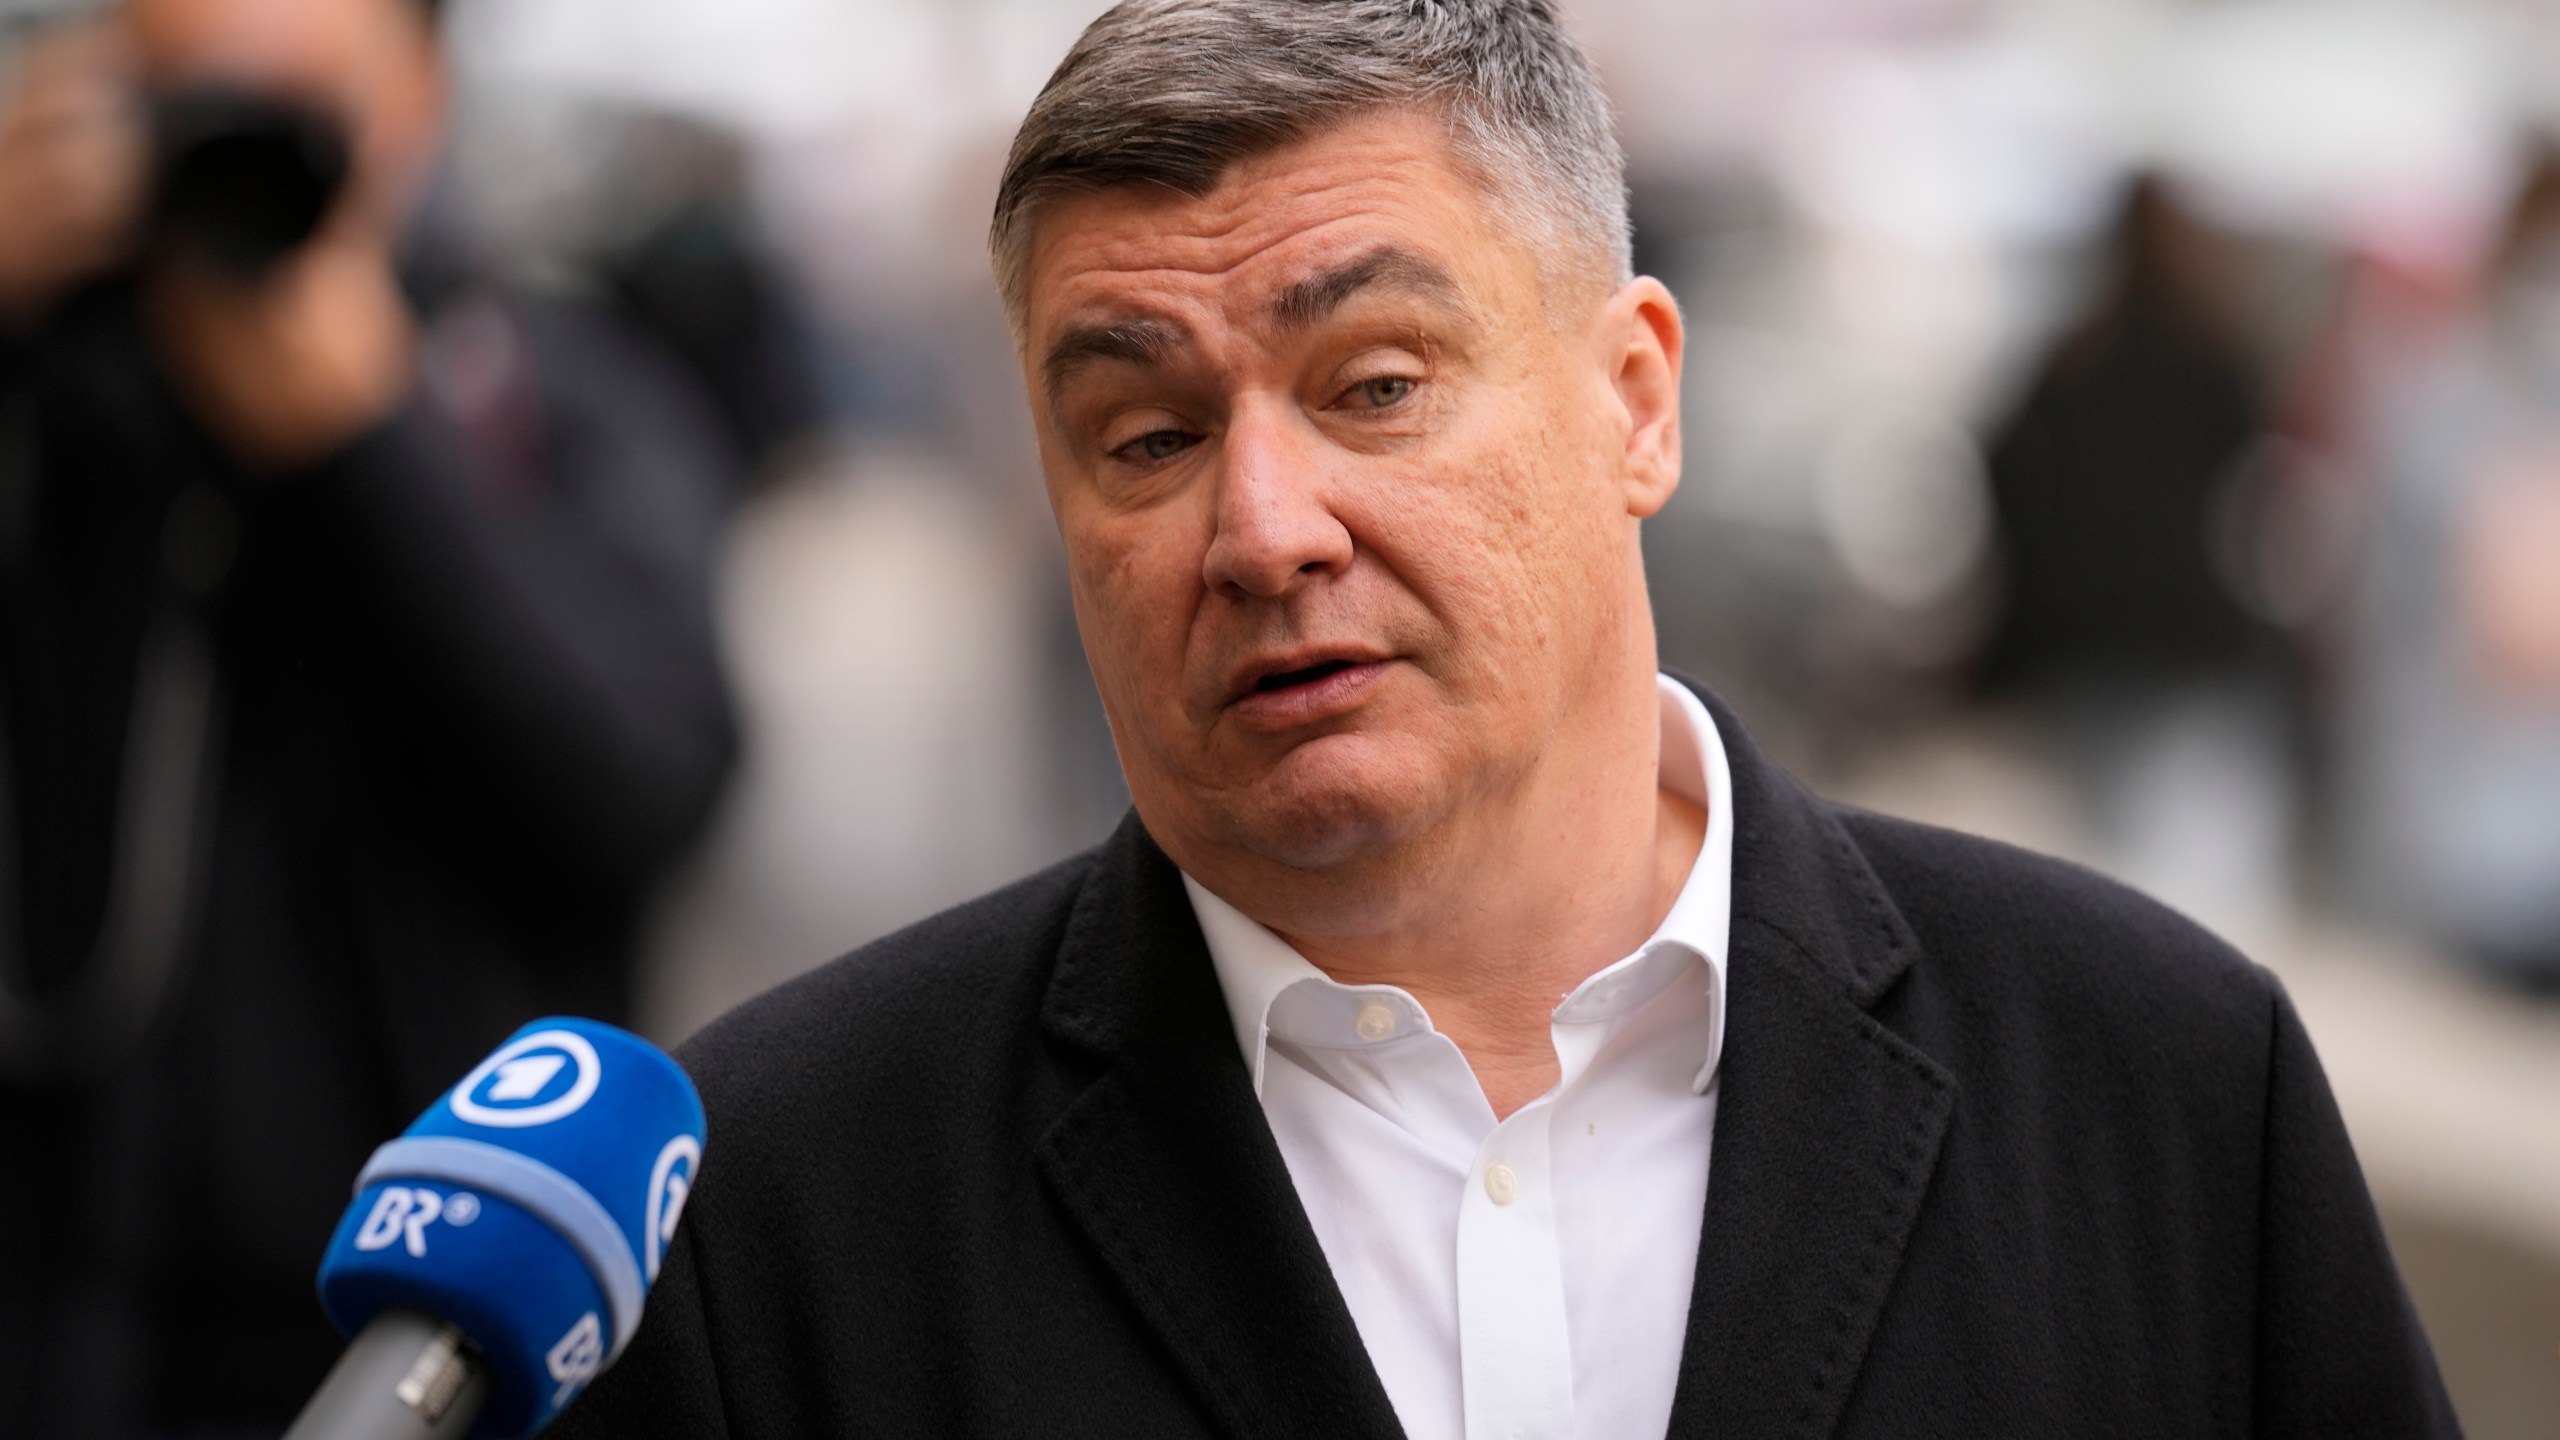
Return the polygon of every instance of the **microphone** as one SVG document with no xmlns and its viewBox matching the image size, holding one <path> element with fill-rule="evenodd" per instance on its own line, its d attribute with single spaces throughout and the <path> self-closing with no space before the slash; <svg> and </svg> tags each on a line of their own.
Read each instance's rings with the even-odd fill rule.
<svg viewBox="0 0 2560 1440">
<path fill-rule="evenodd" d="M 319 1272 L 320 1299 L 331 1321 L 354 1341 L 288 1432 L 285 1440 L 452 1440 L 467 1433 L 512 1440 L 537 1432 L 619 1356 L 634 1330 L 701 1163 L 705 1128 L 699 1097 L 678 1064 L 647 1041 L 597 1021 L 550 1017 L 523 1027 L 366 1164 Z"/>
</svg>

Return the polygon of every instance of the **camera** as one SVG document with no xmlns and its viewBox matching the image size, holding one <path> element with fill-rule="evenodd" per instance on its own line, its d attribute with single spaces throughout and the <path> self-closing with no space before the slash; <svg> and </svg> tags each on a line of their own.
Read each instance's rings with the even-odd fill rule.
<svg viewBox="0 0 2560 1440">
<path fill-rule="evenodd" d="M 351 158 L 346 130 L 335 117 L 314 106 L 237 87 L 197 86 L 161 93 L 151 101 L 154 163 L 150 229 L 155 247 L 180 247 L 243 279 L 254 278 L 297 250 L 317 232 L 346 182 Z"/>
<path fill-rule="evenodd" d="M 313 104 L 239 85 L 199 83 L 151 94 L 142 99 L 152 145 L 146 234 L 154 252 L 186 251 L 242 278 L 255 278 L 298 249 L 317 232 L 347 181 L 352 157 L 349 137 L 341 118 Z M 12 50 L 48 31 L 113 15 L 115 0 L 0 0 L 0 83 L 5 81 Z"/>
</svg>

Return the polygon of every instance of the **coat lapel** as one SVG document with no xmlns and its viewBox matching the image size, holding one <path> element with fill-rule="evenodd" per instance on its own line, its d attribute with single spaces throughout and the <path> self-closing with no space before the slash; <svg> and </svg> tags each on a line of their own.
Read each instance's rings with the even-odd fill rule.
<svg viewBox="0 0 2560 1440">
<path fill-rule="evenodd" d="M 1710 698 L 1732 762 L 1737 830 L 1727 1044 L 1721 1063 L 1712 1169 L 1684 1355 L 1669 1430 L 1674 1440 L 1712 1435 L 1815 1438 L 1833 1433 L 1894 1280 L 1957 1099 L 1954 1078 L 1867 1013 L 1918 955 L 1915 941 L 1836 819 L 1749 746 L 1737 722 Z"/>
<path fill-rule="evenodd" d="M 1039 1139 L 1035 1153 L 1054 1191 L 1223 1427 L 1233 1436 L 1399 1437 L 1400 1429 L 1300 1203 L 1236 1049 L 1210 959 L 1176 872 L 1132 816 L 1109 843 L 1070 920 L 1043 1013 L 1049 1033 L 1107 1063 Z"/>
</svg>

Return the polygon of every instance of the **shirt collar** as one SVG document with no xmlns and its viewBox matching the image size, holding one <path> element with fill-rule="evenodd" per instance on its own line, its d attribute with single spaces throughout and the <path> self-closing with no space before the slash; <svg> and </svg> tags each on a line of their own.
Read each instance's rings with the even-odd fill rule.
<svg viewBox="0 0 2560 1440">
<path fill-rule="evenodd" d="M 1733 834 L 1732 787 L 1727 757 L 1713 719 L 1693 692 L 1668 676 L 1657 676 L 1661 705 L 1661 785 L 1702 805 L 1708 819 L 1700 852 L 1669 912 L 1645 945 L 1587 979 L 1557 1007 L 1556 1020 L 1566 1024 L 1611 1020 L 1638 1008 L 1694 963 L 1705 965 L 1713 1003 L 1696 1089 L 1702 1092 L 1711 1084 L 1720 1060 L 1724 1034 Z M 1263 1087 L 1273 1006 L 1293 990 L 1306 997 L 1295 1004 L 1339 1021 L 1353 1034 L 1365 1016 L 1375 1041 L 1428 1031 L 1428 1018 L 1407 993 L 1393 986 L 1345 986 L 1331 980 L 1279 937 L 1185 874 L 1184 885 L 1202 930 L 1257 1096 Z M 1368 1013 L 1383 1005 L 1386 1017 Z"/>
</svg>

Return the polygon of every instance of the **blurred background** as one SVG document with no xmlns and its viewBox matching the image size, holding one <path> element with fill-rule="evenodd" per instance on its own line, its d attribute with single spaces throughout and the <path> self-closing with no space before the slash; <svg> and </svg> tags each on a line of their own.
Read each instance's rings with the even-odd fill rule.
<svg viewBox="0 0 2560 1440">
<path fill-rule="evenodd" d="M 488 1016 L 566 982 L 531 956 L 561 927 L 518 892 L 550 866 L 581 876 L 581 996 L 667 1042 L 792 973 L 1100 839 L 1127 803 L 1075 638 L 982 232 L 1011 127 L 1099 0 L 450 0 L 432 15 L 440 105 L 381 229 L 419 323 L 409 381 L 281 446 L 186 351 L 186 299 L 159 269 L 295 267 L 299 244 L 188 199 L 204 128 L 262 135 L 277 195 L 329 176 L 327 104 L 203 113 L 204 93 L 272 92 L 234 40 L 296 5 L 415 8 L 415 0 L 134 0 L 203 20 L 136 48 L 112 6 L 0 0 L 1 560 L 12 567 L 7 706 L 31 934 L 44 928 L 43 853 L 76 829 L 97 893 L 0 958 L 0 1138 L 74 1154 L 128 1210 L 152 1193 L 81 1137 L 174 1108 L 60 1052 L 135 1053 L 165 1091 L 193 1084 L 168 1035 L 219 1048 L 308 989 L 390 1038 L 430 1010 Z M 1666 665 L 1717 686 L 1765 745 L 1831 795 L 2068 855 L 2159 894 L 2280 972 L 2310 1024 L 2468 1428 L 2484 1440 L 2560 1436 L 2560 10 L 2495 0 L 1568 0 L 1622 110 L 1641 268 L 1668 281 L 1689 317 L 1686 484 L 1646 537 Z M 267 805 L 314 852 L 378 831 L 487 915 L 488 983 L 471 997 L 397 993 L 399 903 L 342 921 L 375 977 L 348 994 L 340 961 L 221 983 L 220 916 L 188 878 L 234 849 L 224 805 Z M 219 442 L 194 480 L 87 518 L 42 500 L 85 451 L 70 360 L 106 346 L 99 389 L 170 371 L 160 405 Z M 545 847 L 521 856 L 393 784 L 347 818 L 239 758 L 258 736 L 328 776 L 451 766 L 511 778 L 499 826 Z M 54 1308 L 0 1305 L 0 1350 L 70 1312 L 134 1373 L 156 1375 L 154 1330 L 65 1263 L 0 1271 Z M 287 682 L 394 643 L 402 673 L 506 676 L 478 711 L 418 734 L 401 684 L 360 668 L 319 702 Z M 30 174 L 95 175 L 137 172 L 87 229 L 54 217 L 54 279 L 10 289 L 11 240 L 40 230 Z M 214 1434 L 218 1413 L 157 1380 L 123 1418 L 55 1412 L 38 1434 Z M 279 586 L 309 605 L 397 611 L 390 634 L 275 642 Z M 383 1118 L 338 1117 L 356 1154 L 406 1120 L 417 1086 L 342 1054 L 292 1073 L 371 1076 Z M 321 869 L 285 840 L 262 936 L 292 930 Z M 559 808 L 635 792 L 658 797 L 605 841 L 558 825 Z M 94 1241 L 111 1273 L 142 1273 L 170 1240 L 139 1220 Z M 494 1018 L 419 1051 L 417 1075 L 458 1073 Z M 111 595 L 94 576 L 118 533 L 151 576 Z M 363 122 L 329 185 L 362 196 L 377 147 Z M 333 485 L 378 505 L 314 517 L 273 499 Z M 526 734 L 535 701 L 587 706 L 586 732 Z M 317 590 L 295 545 L 364 566 Z M 194 828 L 218 838 L 154 861 L 150 836 Z M 155 950 L 148 915 L 199 916 Z M 562 755 L 618 757 L 561 782 Z M 23 1196 L 5 1233 L 44 1233 Z"/>
</svg>

